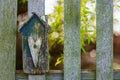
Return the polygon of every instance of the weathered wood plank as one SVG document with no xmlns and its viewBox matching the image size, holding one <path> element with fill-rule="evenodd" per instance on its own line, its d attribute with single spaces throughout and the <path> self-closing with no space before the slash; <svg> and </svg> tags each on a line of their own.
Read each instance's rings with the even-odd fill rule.
<svg viewBox="0 0 120 80">
<path fill-rule="evenodd" d="M 32 74 L 37 74 L 46 73 L 48 71 L 49 67 L 48 50 L 48 30 L 47 17 L 45 15 L 45 0 L 29 0 L 28 3 L 28 13 L 29 17 L 31 17 L 28 22 L 24 24 L 22 28 L 20 29 L 20 33 L 22 30 L 23 38 L 22 37 L 23 44 L 22 48 L 23 54 L 23 70 L 25 73 Z M 32 76 L 33 77 L 36 79 L 36 77 Z M 37 77 L 38 79 L 40 78 L 38 77 Z M 31 16 L 32 14 L 32 18 Z"/>
<path fill-rule="evenodd" d="M 46 24 L 43 23 L 43 19 L 42 21 L 35 13 L 28 22 L 24 24 L 22 28 L 20 28 L 20 32 L 22 33 L 22 43 L 23 41 L 22 45 L 23 44 L 22 48 L 23 56 L 23 69 L 25 73 L 33 73 L 31 74 L 46 73 L 44 72 L 48 71 L 49 64 L 48 61 L 48 53 L 47 44 L 48 46 L 47 41 L 47 31 L 46 27 L 47 28 Z"/>
<path fill-rule="evenodd" d="M 28 75 L 26 74 L 21 74 L 23 73 L 19 74 L 16 74 L 15 80 L 28 80 Z"/>
<path fill-rule="evenodd" d="M 97 13 L 97 57 L 96 72 L 96 80 L 113 80 L 113 0 L 97 0 L 97 5 L 96 3 L 97 9 L 96 7 Z"/>
<path fill-rule="evenodd" d="M 29 75 L 28 78 L 28 80 L 46 80 L 45 77 L 45 75 Z"/>
<path fill-rule="evenodd" d="M 65 33 L 64 41 L 65 39 L 64 44 L 64 80 L 80 80 L 81 76 L 80 75 L 80 0 L 65 0 L 64 3 L 64 9 L 65 7 L 64 14 L 64 35 Z"/>
<path fill-rule="evenodd" d="M 17 13 L 16 15 L 17 11 L 17 0 L 0 0 L 0 80 L 15 80 L 15 61 L 16 45 L 16 23 Z"/>
<path fill-rule="evenodd" d="M 36 13 L 38 16 L 42 16 L 45 15 L 45 0 L 28 0 L 28 15 L 31 16 L 32 16 L 32 12 Z"/>
<path fill-rule="evenodd" d="M 50 72 L 46 74 L 46 80 L 64 80 L 64 76 L 62 75 L 64 75 L 62 71 L 50 71 Z M 81 72 L 81 80 L 96 80 L 96 73 L 94 72 L 88 72 L 84 71 L 86 72 Z M 16 73 L 16 80 L 28 80 L 28 75 L 27 75 L 23 73 Z M 118 71 L 114 71 L 114 76 L 113 74 L 114 78 L 113 80 L 120 80 L 120 70 L 116 70 Z"/>
</svg>

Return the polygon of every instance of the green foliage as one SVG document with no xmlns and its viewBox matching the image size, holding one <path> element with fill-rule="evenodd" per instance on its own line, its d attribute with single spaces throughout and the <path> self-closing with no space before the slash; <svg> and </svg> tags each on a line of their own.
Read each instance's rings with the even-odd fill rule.
<svg viewBox="0 0 120 80">
<path fill-rule="evenodd" d="M 51 27 L 53 30 L 53 32 L 49 34 L 49 47 L 51 50 L 52 46 L 53 46 L 58 43 L 58 44 L 62 44 L 63 46 L 64 40 L 64 29 L 63 22 L 64 18 L 63 13 L 64 9 L 63 8 L 63 0 L 61 0 L 57 2 L 58 4 L 58 6 L 55 6 L 54 9 L 54 14 L 49 15 L 49 20 Z"/>
<path fill-rule="evenodd" d="M 86 44 L 95 43 L 96 32 L 95 15 L 96 14 L 95 11 L 95 1 L 93 0 L 88 0 L 90 1 L 85 0 L 81 0 L 81 9 L 80 13 L 81 17 L 81 23 L 80 30 L 81 28 L 81 33 L 80 38 L 81 36 L 81 44 L 80 44 L 82 51 L 82 53 L 86 53 L 86 51 L 84 47 Z M 54 13 L 50 15 L 49 14 L 49 19 L 51 26 L 53 30 L 53 31 L 49 36 L 49 48 L 51 49 L 53 45 L 57 45 L 56 41 L 61 44 L 63 45 L 64 41 L 64 30 L 63 25 L 64 27 L 63 23 L 64 18 L 63 14 L 64 14 L 63 10 L 64 12 L 63 3 L 64 3 L 63 0 L 59 0 L 58 3 L 58 4 L 59 5 L 55 6 L 54 11 Z M 55 66 L 61 63 L 62 61 L 63 63 L 63 56 L 65 55 L 61 55 L 61 57 L 57 59 L 57 61 L 55 65 Z"/>
<path fill-rule="evenodd" d="M 23 4 L 29 0 L 18 0 L 19 3 L 23 3 Z"/>
<path fill-rule="evenodd" d="M 58 5 L 54 7 L 54 13 L 48 16 L 50 17 L 48 19 L 50 20 L 47 22 L 50 22 L 50 25 L 53 31 L 53 32 L 49 34 L 49 40 L 48 38 L 49 44 L 49 49 L 50 51 L 54 51 L 53 48 L 54 45 L 55 47 L 59 48 L 59 46 L 56 46 L 59 44 L 63 46 L 64 44 L 64 24 L 63 26 L 64 22 L 63 24 L 64 20 L 64 10 L 63 3 L 64 1 L 63 0 L 59 0 L 57 3 Z M 64 54 L 59 51 L 58 49 L 57 53 L 53 53 L 56 54 L 60 55 L 59 54 L 61 53 L 61 55 L 62 56 L 58 58 L 55 64 L 55 66 L 56 66 L 61 63 L 63 63 L 63 55 L 62 54 Z"/>
<path fill-rule="evenodd" d="M 84 47 L 86 44 L 95 43 L 96 31 L 95 18 L 96 20 L 95 16 L 96 12 L 95 14 L 95 1 L 93 0 L 88 1 L 84 0 L 81 0 L 81 8 L 80 12 L 81 18 L 81 27 L 80 25 L 81 32 L 81 36 L 80 34 L 81 40 L 81 45 L 80 43 L 81 47 L 81 48 L 83 52 L 83 53 L 87 53 L 86 52 Z"/>
<path fill-rule="evenodd" d="M 62 54 L 61 53 L 61 57 L 58 58 L 55 64 L 55 66 L 56 66 L 61 63 L 63 63 L 64 59 L 64 55 Z"/>
</svg>

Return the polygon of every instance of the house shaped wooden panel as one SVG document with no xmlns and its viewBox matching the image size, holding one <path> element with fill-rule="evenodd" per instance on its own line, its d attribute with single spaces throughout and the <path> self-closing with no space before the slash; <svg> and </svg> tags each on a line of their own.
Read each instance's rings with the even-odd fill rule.
<svg viewBox="0 0 120 80">
<path fill-rule="evenodd" d="M 47 30 L 47 22 L 46 22 L 35 14 L 33 14 L 33 15 L 20 29 L 21 34 L 22 32 L 22 45 L 23 61 L 23 71 L 26 73 L 38 74 L 43 73 L 47 71 L 48 71 L 49 62 L 48 61 L 48 44 L 47 39 L 48 41 L 47 37 L 48 39 Z"/>
</svg>

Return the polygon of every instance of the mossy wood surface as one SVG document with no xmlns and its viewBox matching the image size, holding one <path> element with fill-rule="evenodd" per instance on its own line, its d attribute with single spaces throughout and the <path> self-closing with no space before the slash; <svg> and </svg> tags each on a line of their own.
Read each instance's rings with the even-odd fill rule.
<svg viewBox="0 0 120 80">
<path fill-rule="evenodd" d="M 96 3 L 97 9 L 96 7 L 97 13 L 97 56 L 96 71 L 96 80 L 113 80 L 113 0 L 97 0 L 97 5 Z"/>
<path fill-rule="evenodd" d="M 64 37 L 65 35 L 64 40 L 65 40 L 64 43 L 64 80 L 80 80 L 81 76 L 80 75 L 80 0 L 65 0 L 64 3 L 64 9 L 65 7 L 64 12 Z"/>
<path fill-rule="evenodd" d="M 15 80 L 15 68 L 16 70 L 15 66 L 16 50 L 16 26 L 17 10 L 17 0 L 0 0 L 0 80 Z"/>
</svg>

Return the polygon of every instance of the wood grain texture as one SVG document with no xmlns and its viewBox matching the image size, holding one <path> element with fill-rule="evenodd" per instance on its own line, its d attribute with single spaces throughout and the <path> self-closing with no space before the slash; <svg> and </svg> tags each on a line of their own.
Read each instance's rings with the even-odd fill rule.
<svg viewBox="0 0 120 80">
<path fill-rule="evenodd" d="M 29 75 L 28 78 L 28 80 L 45 80 L 45 75 Z"/>
<path fill-rule="evenodd" d="M 42 16 L 45 15 L 45 0 L 28 0 L 28 15 L 31 16 L 32 16 L 32 12 L 36 13 L 38 16 Z"/>
<path fill-rule="evenodd" d="M 25 24 L 23 25 L 27 28 L 22 28 L 25 30 L 23 30 L 25 34 L 23 34 L 23 39 L 22 37 L 23 41 L 23 69 L 25 73 L 32 74 L 39 74 L 48 72 L 49 68 L 48 51 L 48 31 L 47 16 L 45 16 L 45 0 L 29 0 L 28 3 L 28 14 L 30 18 L 31 16 L 31 19 Z M 29 35 L 29 31 L 30 33 L 32 35 Z M 41 40 L 41 44 L 40 43 L 40 39 Z M 41 45 L 38 45 L 38 43 L 40 44 Z M 28 36 L 25 35 L 28 34 Z M 32 14 L 33 13 L 35 14 Z M 39 80 L 39 77 L 38 78 Z"/>
<path fill-rule="evenodd" d="M 48 62 L 49 64 L 48 60 L 49 62 L 48 57 L 48 46 L 47 41 L 48 41 L 47 37 L 48 39 L 47 34 L 48 36 L 47 31 L 47 27 L 46 25 L 48 24 L 44 24 L 38 16 L 34 15 L 33 15 L 31 19 L 25 24 L 23 26 L 20 30 L 20 33 L 21 31 L 23 38 L 22 36 L 23 47 L 22 45 L 23 50 L 22 48 L 23 54 L 23 69 L 25 73 L 33 73 L 31 74 L 46 73 L 44 72 L 48 71 L 49 66 Z"/>
<path fill-rule="evenodd" d="M 0 80 L 15 80 L 15 61 L 16 45 L 16 23 L 17 13 L 16 15 L 17 11 L 17 0 L 0 0 Z"/>
<path fill-rule="evenodd" d="M 96 72 L 96 80 L 113 80 L 113 0 L 97 0 L 97 5 L 96 3 L 97 9 L 96 9 L 97 11 L 97 57 Z"/>
<path fill-rule="evenodd" d="M 50 72 L 46 74 L 46 80 L 64 80 L 63 72 L 51 71 Z M 94 72 L 88 72 L 86 71 L 84 72 L 85 71 L 81 72 L 81 80 L 96 80 L 96 73 Z M 28 75 L 23 73 L 16 73 L 16 80 L 28 80 Z M 113 77 L 114 76 L 113 80 L 120 80 L 120 70 L 116 70 L 118 71 L 114 71 Z"/>
<path fill-rule="evenodd" d="M 80 0 L 65 0 L 64 3 L 64 9 L 65 7 L 64 14 L 64 37 L 65 35 L 64 40 L 65 40 L 64 43 L 64 80 L 80 80 L 81 76 L 80 75 Z"/>
</svg>

